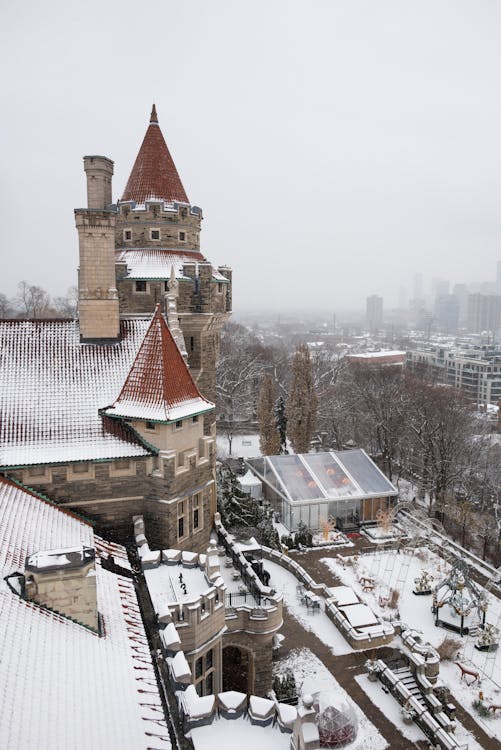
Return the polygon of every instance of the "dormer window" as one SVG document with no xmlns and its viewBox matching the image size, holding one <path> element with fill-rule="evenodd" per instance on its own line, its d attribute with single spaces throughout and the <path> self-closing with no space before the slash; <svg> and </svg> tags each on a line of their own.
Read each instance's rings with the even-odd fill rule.
<svg viewBox="0 0 501 750">
<path fill-rule="evenodd" d="M 151 229 L 150 232 L 150 239 L 153 240 L 160 240 L 160 230 L 158 229 Z"/>
<path fill-rule="evenodd" d="M 124 229 L 123 233 L 123 237 L 124 241 L 128 241 L 132 239 L 132 230 L 130 229 Z"/>
<path fill-rule="evenodd" d="M 147 292 L 147 282 L 145 281 L 136 281 L 135 284 L 135 292 L 143 293 Z"/>
<path fill-rule="evenodd" d="M 153 431 L 156 429 L 156 425 L 154 422 L 148 421 L 145 424 L 145 428 L 148 430 Z"/>
<path fill-rule="evenodd" d="M 179 237 L 179 241 L 181 242 L 185 242 L 186 240 L 186 232 L 184 231 L 179 231 L 178 235 Z"/>
<path fill-rule="evenodd" d="M 175 429 L 177 430 L 182 428 L 183 421 L 181 420 L 179 420 L 175 422 Z"/>
</svg>

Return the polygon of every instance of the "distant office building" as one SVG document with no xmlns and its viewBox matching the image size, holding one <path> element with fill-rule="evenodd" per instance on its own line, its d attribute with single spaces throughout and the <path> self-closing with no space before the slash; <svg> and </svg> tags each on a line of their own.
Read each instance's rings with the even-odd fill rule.
<svg viewBox="0 0 501 750">
<path fill-rule="evenodd" d="M 497 262 L 497 266 L 496 285 L 496 291 L 501 294 L 501 260 Z"/>
<path fill-rule="evenodd" d="M 441 295 L 436 299 L 436 323 L 439 330 L 448 333 L 454 333 L 458 330 L 459 314 L 459 302 L 456 296 L 451 294 Z"/>
<path fill-rule="evenodd" d="M 465 327 L 467 324 L 468 300 L 469 291 L 467 285 L 463 283 L 459 284 L 455 284 L 453 288 L 453 296 L 457 299 L 459 308 L 459 316 L 458 323 L 460 327 Z"/>
<path fill-rule="evenodd" d="M 467 323 L 469 331 L 473 333 L 479 333 L 486 331 L 496 334 L 501 328 L 501 295 L 489 295 L 477 293 L 468 295 Z"/>
<path fill-rule="evenodd" d="M 449 281 L 440 278 L 436 278 L 432 280 L 432 302 L 435 309 L 437 302 L 440 297 L 444 296 L 449 295 L 450 287 Z"/>
<path fill-rule="evenodd" d="M 424 296 L 423 289 L 423 277 L 421 273 L 415 273 L 413 281 L 413 300 L 423 300 Z"/>
<path fill-rule="evenodd" d="M 366 298 L 366 324 L 369 331 L 376 331 L 382 328 L 383 322 L 383 298 L 378 295 L 372 295 Z"/>
</svg>

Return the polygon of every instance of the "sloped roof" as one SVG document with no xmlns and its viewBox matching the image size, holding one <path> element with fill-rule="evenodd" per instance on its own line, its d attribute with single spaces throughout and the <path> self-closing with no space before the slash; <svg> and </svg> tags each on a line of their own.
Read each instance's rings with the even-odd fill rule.
<svg viewBox="0 0 501 750">
<path fill-rule="evenodd" d="M 0 746 L 4 748 L 24 748 L 85 750 L 90 747 L 129 750 L 171 748 L 148 646 L 133 585 L 130 580 L 103 570 L 98 560 L 96 567 L 98 607 L 104 623 L 104 633 L 102 637 L 68 619 L 21 598 L 11 590 L 4 580 L 4 576 L 23 569 L 25 558 L 36 551 L 81 545 L 95 546 L 92 528 L 72 514 L 56 507 L 0 477 L 0 654 L 0 684 L 2 688 L 2 709 L 0 713 Z"/>
<path fill-rule="evenodd" d="M 249 465 L 256 468 L 261 474 L 264 468 L 264 481 L 270 481 L 291 502 L 318 500 L 362 499 L 368 497 L 395 496 L 399 493 L 367 454 L 360 449 L 353 450 L 271 456 L 267 456 L 260 459 L 249 459 Z"/>
<path fill-rule="evenodd" d="M 127 183 L 121 201 L 133 201 L 139 204 L 144 204 L 147 199 L 159 199 L 169 202 L 175 201 L 189 203 L 188 199 L 175 165 L 159 126 L 155 105 L 153 105 L 150 122 Z"/>
<path fill-rule="evenodd" d="M 215 406 L 201 395 L 191 376 L 187 366 L 157 305 L 154 315 L 117 400 L 103 412 L 109 416 L 160 422 L 170 422 L 179 420 L 188 416 L 212 410 Z"/>
<path fill-rule="evenodd" d="M 115 252 L 116 262 L 125 262 L 127 267 L 127 278 L 133 279 L 164 280 L 170 280 L 172 266 L 174 266 L 176 278 L 183 278 L 183 263 L 203 262 L 206 260 L 202 253 L 194 251 L 175 250 L 154 248 L 121 248 Z"/>
<path fill-rule="evenodd" d="M 109 404 L 120 390 L 134 360 L 148 325 L 148 321 L 135 319 L 121 322 L 121 340 L 116 344 L 105 346 L 80 343 L 78 322 L 65 320 L 0 320 L 0 467 L 67 462 L 82 460 L 109 459 L 147 455 L 148 451 L 128 427 L 113 420 L 100 418 L 98 410 Z"/>
</svg>

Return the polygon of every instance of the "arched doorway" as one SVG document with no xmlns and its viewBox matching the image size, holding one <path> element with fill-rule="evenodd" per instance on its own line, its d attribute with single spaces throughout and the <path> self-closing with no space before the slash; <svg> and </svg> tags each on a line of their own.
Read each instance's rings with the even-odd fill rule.
<svg viewBox="0 0 501 750">
<path fill-rule="evenodd" d="M 245 693 L 250 692 L 250 664 L 251 656 L 249 652 L 234 646 L 230 646 L 223 647 L 223 664 L 222 675 L 223 691 L 227 691 L 232 690 Z"/>
</svg>

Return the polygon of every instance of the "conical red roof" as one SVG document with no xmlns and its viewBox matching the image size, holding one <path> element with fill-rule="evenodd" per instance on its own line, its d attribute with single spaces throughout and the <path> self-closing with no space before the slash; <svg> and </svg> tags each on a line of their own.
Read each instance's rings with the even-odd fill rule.
<svg viewBox="0 0 501 750">
<path fill-rule="evenodd" d="M 192 415 L 212 410 L 214 405 L 202 397 L 192 378 L 187 366 L 157 305 L 154 315 L 118 398 L 113 405 L 103 411 L 107 415 L 140 420 L 166 422 L 176 421 Z"/>
<path fill-rule="evenodd" d="M 175 201 L 189 203 L 189 201 L 174 163 L 159 126 L 155 105 L 153 105 L 150 122 L 123 194 L 122 201 L 134 201 L 142 205 L 147 199 L 161 199 L 167 202 Z"/>
</svg>

